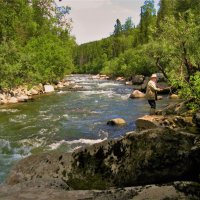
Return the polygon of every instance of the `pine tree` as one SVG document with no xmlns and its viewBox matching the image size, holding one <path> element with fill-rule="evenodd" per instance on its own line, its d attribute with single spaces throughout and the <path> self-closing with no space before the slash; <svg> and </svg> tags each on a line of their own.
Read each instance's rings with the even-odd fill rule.
<svg viewBox="0 0 200 200">
<path fill-rule="evenodd" d="M 119 33 L 121 33 L 123 29 L 121 23 L 119 19 L 118 20 L 117 18 L 116 23 L 114 27 L 114 30 L 113 35 L 117 36 L 121 34 Z"/>
<path fill-rule="evenodd" d="M 144 4 L 141 8 L 141 12 L 140 29 L 140 42 L 143 44 L 148 42 L 152 35 L 152 33 L 151 28 L 154 27 L 156 19 L 156 10 L 154 6 L 154 0 L 146 0 Z"/>
<path fill-rule="evenodd" d="M 133 27 L 134 29 L 134 25 L 131 17 L 128 17 L 126 20 L 124 25 L 123 26 L 123 31 L 128 31 L 132 29 Z"/>
</svg>

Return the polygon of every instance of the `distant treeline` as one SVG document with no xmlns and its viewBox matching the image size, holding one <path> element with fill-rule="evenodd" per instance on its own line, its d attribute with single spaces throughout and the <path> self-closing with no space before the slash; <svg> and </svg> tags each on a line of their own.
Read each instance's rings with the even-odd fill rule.
<svg viewBox="0 0 200 200">
<path fill-rule="evenodd" d="M 123 25 L 118 18 L 114 27 L 113 34 L 108 38 L 78 46 L 74 55 L 74 61 L 76 68 L 76 72 L 81 73 L 102 73 L 113 77 L 122 76 L 129 78 L 137 74 L 149 75 L 154 72 L 162 72 L 174 87 L 180 88 L 180 94 L 187 99 L 192 98 L 200 102 L 200 28 L 200 0 L 160 0 L 159 9 L 156 13 L 155 5 L 153 0 L 146 0 L 144 4 L 141 8 L 141 17 L 139 25 L 134 26 L 130 16 Z"/>
<path fill-rule="evenodd" d="M 66 17 L 70 9 L 69 7 L 58 7 L 53 0 L 16 0 L 12 1 L 2 0 L 0 2 L 0 88 L 7 89 L 26 83 L 27 84 L 34 84 L 39 83 L 52 82 L 61 78 L 66 74 L 73 72 L 73 61 L 72 52 L 75 45 L 75 41 L 70 35 L 70 21 Z"/>
</svg>

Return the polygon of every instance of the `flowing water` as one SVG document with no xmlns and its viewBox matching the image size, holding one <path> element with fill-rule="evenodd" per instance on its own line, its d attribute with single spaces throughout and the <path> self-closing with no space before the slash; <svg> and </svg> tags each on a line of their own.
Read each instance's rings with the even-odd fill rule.
<svg viewBox="0 0 200 200">
<path fill-rule="evenodd" d="M 87 75 L 72 75 L 65 78 L 76 81 L 75 82 L 84 87 L 81 91 L 68 91 L 63 89 L 52 94 L 39 96 L 32 102 L 25 103 L 0 107 L 0 183 L 4 180 L 9 171 L 11 166 L 18 160 L 30 155 L 54 149 L 58 149 L 69 152 L 86 144 L 92 144 L 107 139 L 120 137 L 127 132 L 135 129 L 135 119 L 148 113 L 149 107 L 145 99 L 135 99 L 133 100 L 128 98 L 132 90 L 132 86 L 126 86 L 118 82 L 98 80 L 93 80 L 91 76 Z M 110 127 L 105 124 L 110 119 L 119 117 L 123 118 L 127 121 L 127 125 L 122 127 Z M 164 106 L 169 100 L 165 96 L 164 100 L 158 102 L 158 107 Z"/>
</svg>

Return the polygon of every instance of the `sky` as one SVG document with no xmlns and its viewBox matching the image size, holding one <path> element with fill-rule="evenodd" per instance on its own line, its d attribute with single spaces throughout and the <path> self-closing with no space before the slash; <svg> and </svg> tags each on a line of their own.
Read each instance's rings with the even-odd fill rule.
<svg viewBox="0 0 200 200">
<path fill-rule="evenodd" d="M 132 17 L 132 20 L 136 26 L 140 20 L 140 8 L 144 3 L 145 0 L 65 0 L 59 1 L 57 0 L 57 6 L 63 5 L 67 5 L 71 7 L 71 9 L 69 17 L 71 17 L 73 21 L 71 35 L 75 36 L 77 44 L 82 44 L 88 42 L 102 39 L 110 36 L 114 29 L 115 24 L 117 19 L 121 20 L 122 25 L 128 17 Z M 159 0 L 155 0 L 155 4 L 158 4 Z"/>
</svg>

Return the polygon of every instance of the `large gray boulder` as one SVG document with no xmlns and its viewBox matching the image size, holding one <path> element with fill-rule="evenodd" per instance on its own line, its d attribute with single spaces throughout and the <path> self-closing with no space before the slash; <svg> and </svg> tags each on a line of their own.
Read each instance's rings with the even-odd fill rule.
<svg viewBox="0 0 200 200">
<path fill-rule="evenodd" d="M 200 136 L 166 128 L 151 129 L 139 132 L 131 132 L 122 138 L 115 140 L 107 141 L 77 150 L 71 154 L 55 152 L 31 156 L 20 161 L 12 170 L 7 180 L 8 185 L 32 183 L 38 184 L 39 180 L 48 180 L 51 186 L 60 184 L 62 188 L 81 189 L 104 189 L 116 186 L 121 187 L 169 182 L 179 180 L 197 180 L 200 174 L 200 161 L 199 157 L 200 151 Z"/>
<path fill-rule="evenodd" d="M 132 79 L 132 83 L 135 85 L 140 85 L 144 82 L 145 76 L 143 75 L 135 75 Z"/>
</svg>

